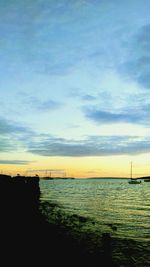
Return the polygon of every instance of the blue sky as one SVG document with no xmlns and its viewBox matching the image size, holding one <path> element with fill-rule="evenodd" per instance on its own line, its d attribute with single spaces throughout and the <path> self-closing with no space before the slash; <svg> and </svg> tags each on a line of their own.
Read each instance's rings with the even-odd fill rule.
<svg viewBox="0 0 150 267">
<path fill-rule="evenodd" d="M 128 155 L 129 159 L 134 155 L 141 155 L 150 153 L 150 40 L 150 0 L 132 0 L 128 1 L 110 0 L 64 0 L 10 1 L 0 1 L 0 78 L 1 82 L 0 91 L 0 164 L 11 166 L 16 164 L 32 166 L 33 162 L 37 164 L 47 159 L 51 162 L 51 157 L 74 157 L 97 157 L 123 155 Z M 59 169 L 63 167 L 58 165 Z"/>
</svg>

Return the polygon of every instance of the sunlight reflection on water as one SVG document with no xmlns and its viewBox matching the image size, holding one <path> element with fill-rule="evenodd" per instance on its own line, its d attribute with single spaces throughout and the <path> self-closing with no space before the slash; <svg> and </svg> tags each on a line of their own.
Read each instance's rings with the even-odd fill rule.
<svg viewBox="0 0 150 267">
<path fill-rule="evenodd" d="M 90 227 L 96 228 L 100 227 L 104 231 L 109 231 L 114 236 L 124 238 L 130 238 L 139 240 L 150 241 L 150 235 L 149 216 L 150 212 L 150 192 L 149 188 L 150 184 L 143 181 L 138 185 L 129 185 L 127 179 L 63 179 L 44 180 L 40 179 L 40 186 L 42 194 L 40 199 L 60 204 L 62 209 L 69 214 L 74 214 L 91 218 L 95 222 Z"/>
</svg>

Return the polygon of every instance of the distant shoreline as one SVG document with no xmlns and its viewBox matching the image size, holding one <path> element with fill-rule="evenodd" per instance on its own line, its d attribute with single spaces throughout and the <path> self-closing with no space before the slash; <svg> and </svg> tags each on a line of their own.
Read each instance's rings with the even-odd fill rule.
<svg viewBox="0 0 150 267">
<path fill-rule="evenodd" d="M 33 178 L 37 177 L 41 180 L 89 180 L 91 179 L 96 180 L 107 179 L 105 180 L 110 179 L 130 179 L 130 177 L 108 177 L 110 176 L 102 177 L 55 177 L 47 176 L 43 177 L 36 174 L 37 175 L 33 176 L 28 175 L 30 176 L 22 175 L 18 174 L 13 176 L 6 174 L 0 174 L 0 177 L 5 176 L 5 177 L 18 178 Z M 132 179 L 148 179 L 146 180 L 150 179 L 150 176 L 144 176 L 142 177 L 135 177 Z"/>
<path fill-rule="evenodd" d="M 123 179 L 127 180 L 125 179 L 129 180 L 131 178 L 129 177 L 79 177 L 81 178 L 77 177 L 38 177 L 42 180 L 54 180 L 52 179 L 57 180 L 57 179 L 60 180 L 91 180 L 89 179 L 93 180 L 110 179 Z M 150 179 L 150 176 L 146 176 L 142 177 L 136 177 L 132 179 Z"/>
<path fill-rule="evenodd" d="M 60 177 L 38 177 L 42 180 L 54 180 L 52 179 L 58 180 L 56 179 L 61 180 L 73 180 L 71 179 L 76 180 L 85 180 L 94 179 L 92 180 L 96 179 L 94 180 L 107 179 L 131 179 L 128 177 L 79 177 L 81 178 L 77 177 L 72 178 L 74 177 L 64 177 L 66 178 Z M 137 178 L 140 179 L 144 179 L 144 177 L 142 178 Z"/>
</svg>

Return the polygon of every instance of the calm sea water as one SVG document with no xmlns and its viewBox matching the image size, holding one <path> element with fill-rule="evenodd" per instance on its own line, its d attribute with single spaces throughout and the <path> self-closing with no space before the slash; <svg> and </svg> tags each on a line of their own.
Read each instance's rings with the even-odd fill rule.
<svg viewBox="0 0 150 267">
<path fill-rule="evenodd" d="M 90 219 L 87 223 L 86 227 L 93 228 L 93 230 L 100 229 L 104 232 L 110 232 L 112 236 L 117 237 L 145 241 L 150 241 L 150 183 L 143 182 L 140 184 L 128 184 L 128 179 L 62 179 L 44 180 L 40 179 L 40 186 L 42 194 L 41 199 L 59 204 L 62 210 L 69 215 L 74 215 L 83 216 Z"/>
</svg>

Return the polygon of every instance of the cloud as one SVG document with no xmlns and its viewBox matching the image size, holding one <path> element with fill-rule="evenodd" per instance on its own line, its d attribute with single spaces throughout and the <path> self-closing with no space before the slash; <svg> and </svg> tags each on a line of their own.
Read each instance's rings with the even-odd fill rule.
<svg viewBox="0 0 150 267">
<path fill-rule="evenodd" d="M 37 110 L 42 111 L 47 111 L 51 110 L 49 111 L 55 110 L 61 107 L 62 104 L 58 102 L 52 100 L 40 101 L 36 99 L 36 101 L 32 103 Z"/>
<path fill-rule="evenodd" d="M 86 108 L 84 112 L 86 117 L 98 123 L 103 123 L 107 124 L 112 123 L 136 123 L 140 122 L 141 118 L 140 117 L 137 113 L 123 112 L 109 112 L 100 110 L 93 107 L 94 108 Z"/>
<path fill-rule="evenodd" d="M 3 134 L 0 134 L 0 152 L 11 152 L 19 150 L 24 150 L 27 152 L 38 155 L 52 157 L 50 156 L 71 157 L 79 157 L 98 156 L 121 155 L 146 153 L 150 152 L 150 139 L 145 137 L 133 136 L 89 136 L 80 140 L 67 139 L 53 136 L 48 134 L 39 134 L 32 131 L 30 129 L 11 122 L 11 123 L 6 120 L 1 119 L 2 125 L 6 125 L 8 127 L 1 127 Z M 0 164 L 28 164 L 31 162 L 24 160 L 7 160 L 1 159 Z M 109 121 L 113 121 L 114 117 L 107 114 L 102 114 L 104 118 L 108 117 Z M 120 116 L 116 118 L 119 120 Z"/>
<path fill-rule="evenodd" d="M 6 120 L 2 118 L 0 118 L 0 135 L 4 134 L 5 135 L 12 133 L 17 133 L 24 132 L 26 131 L 25 127 L 15 124 L 14 124 L 10 121 Z"/>
<path fill-rule="evenodd" d="M 100 156 L 120 155 L 135 154 L 145 153 L 150 152 L 150 140 L 145 138 L 141 138 L 137 136 L 132 137 L 128 136 L 91 136 L 87 138 L 80 140 L 68 140 L 63 138 L 59 139 L 54 137 L 46 138 L 47 139 L 42 138 L 35 142 L 30 142 L 28 149 L 28 152 L 39 155 L 44 156 L 54 156 L 77 157 Z"/>
<path fill-rule="evenodd" d="M 0 150 L 1 154 L 3 152 L 10 152 L 14 150 L 15 148 L 16 150 L 16 146 L 15 143 L 12 142 L 10 138 L 6 137 L 8 138 L 0 136 Z"/>
<path fill-rule="evenodd" d="M 142 92 L 140 93 L 142 94 L 129 94 L 126 98 L 124 103 L 122 98 L 122 100 L 118 109 L 117 104 L 114 107 L 114 99 L 112 102 L 111 97 L 108 101 L 109 105 L 106 105 L 105 100 L 103 104 L 99 101 L 100 102 L 99 106 L 95 105 L 86 105 L 82 107 L 82 111 L 87 119 L 88 119 L 98 124 L 109 124 L 124 123 L 137 124 L 149 127 L 150 123 L 149 119 L 150 115 L 150 101 L 147 95 Z M 120 102 L 121 102 L 121 98 L 120 97 Z M 98 107 L 101 106 L 101 108 Z"/>
<path fill-rule="evenodd" d="M 32 162 L 25 160 L 0 160 L 0 164 L 3 164 L 1 165 L 6 164 L 19 165 L 26 165 Z"/>
<path fill-rule="evenodd" d="M 38 99 L 38 97 L 34 96 L 30 96 L 26 94 L 20 94 L 22 98 L 22 102 L 31 108 L 35 109 L 35 110 L 43 112 L 56 110 L 62 107 L 63 106 L 63 102 L 62 104 L 61 102 L 50 99 L 42 100 Z"/>
<path fill-rule="evenodd" d="M 12 152 L 18 150 L 20 147 L 21 146 L 23 150 L 23 146 L 24 146 L 23 140 L 25 140 L 33 135 L 33 134 L 32 130 L 27 127 L 23 126 L 18 123 L 17 123 L 10 121 L 7 120 L 3 118 L 0 118 L 0 152 Z"/>
<path fill-rule="evenodd" d="M 90 94 L 84 94 L 86 95 L 82 95 L 81 98 L 83 101 L 92 101 L 96 100 L 96 96 L 94 96 Z"/>
<path fill-rule="evenodd" d="M 87 91 L 87 87 L 84 91 L 82 88 L 78 87 L 73 87 L 71 88 L 70 89 L 70 93 L 69 91 L 68 97 L 81 99 L 79 100 L 84 101 L 92 101 L 97 100 L 97 96 L 98 98 L 97 94 L 94 94 L 90 92 L 91 93 L 87 93 L 88 89 Z M 91 89 L 90 91 L 92 91 Z"/>
<path fill-rule="evenodd" d="M 128 59 L 118 66 L 118 72 L 136 81 L 138 84 L 147 89 L 150 89 L 150 52 L 149 54 L 150 48 L 150 24 L 145 24 L 147 25 L 142 26 L 130 40 L 128 44 L 128 51 L 129 49 Z"/>
</svg>

